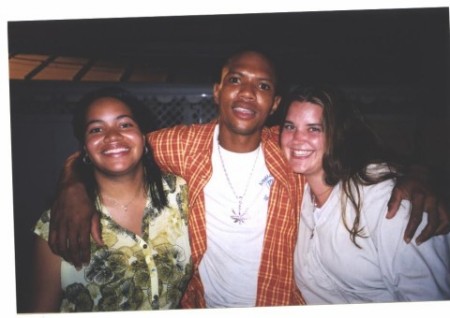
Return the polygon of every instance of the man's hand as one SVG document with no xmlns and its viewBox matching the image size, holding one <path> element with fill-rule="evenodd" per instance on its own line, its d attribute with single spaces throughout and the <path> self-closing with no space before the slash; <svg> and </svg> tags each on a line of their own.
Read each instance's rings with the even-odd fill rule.
<svg viewBox="0 0 450 318">
<path fill-rule="evenodd" d="M 96 243 L 103 245 L 100 233 L 100 228 L 98 216 L 93 203 L 87 193 L 83 183 L 79 180 L 75 170 L 75 161 L 78 155 L 74 154 L 67 159 L 58 185 L 59 189 L 56 199 L 51 209 L 49 244 L 52 251 L 61 256 L 67 261 L 73 264 L 78 268 L 90 261 L 90 231 Z"/>
<path fill-rule="evenodd" d="M 409 221 L 404 234 L 404 240 L 408 243 L 410 242 L 422 220 L 423 214 L 428 212 L 428 222 L 426 226 L 415 240 L 418 245 L 432 237 L 438 235 L 450 233 L 450 210 L 448 204 L 445 203 L 444 198 L 439 197 L 432 189 L 428 182 L 420 178 L 406 176 L 399 178 L 388 203 L 388 212 L 386 217 L 390 218 L 394 217 L 400 205 L 401 200 L 405 199 L 411 201 L 412 207 Z"/>
</svg>

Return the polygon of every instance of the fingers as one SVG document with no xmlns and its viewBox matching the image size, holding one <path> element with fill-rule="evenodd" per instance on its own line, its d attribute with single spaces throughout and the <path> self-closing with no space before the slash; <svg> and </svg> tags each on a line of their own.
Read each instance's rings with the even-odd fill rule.
<svg viewBox="0 0 450 318">
<path fill-rule="evenodd" d="M 86 265 L 89 263 L 91 254 L 91 250 L 90 231 L 90 227 L 87 225 L 86 227 L 82 227 L 78 236 L 79 240 L 78 242 L 79 244 L 78 254 L 77 255 L 79 258 L 79 262 L 84 265 Z M 77 253 L 75 250 L 74 253 Z"/>
<path fill-rule="evenodd" d="M 416 239 L 417 246 L 434 236 L 439 235 L 445 234 L 449 233 L 450 229 L 450 216 L 443 202 L 439 202 L 436 196 L 432 193 L 428 193 L 425 199 L 424 209 L 428 214 L 428 221 L 426 226 L 419 235 Z"/>
<path fill-rule="evenodd" d="M 65 252 L 63 256 L 65 260 L 73 264 L 77 269 L 81 268 L 82 264 L 82 262 L 80 258 L 79 248 L 79 232 L 75 229 L 70 229 L 68 232 L 68 242 L 66 242 L 66 248 Z"/>
<path fill-rule="evenodd" d="M 450 214 L 445 204 L 438 201 L 436 196 L 431 193 L 424 193 L 419 191 L 414 193 L 411 200 L 412 206 L 410 219 L 406 228 L 404 238 L 407 243 L 410 242 L 422 220 L 423 214 L 427 212 L 428 218 L 427 223 L 425 227 L 417 237 L 415 240 L 416 244 L 419 245 L 434 236 L 446 234 L 450 233 Z"/>
<path fill-rule="evenodd" d="M 388 218 L 394 217 L 402 199 L 407 199 L 411 201 L 411 214 L 404 235 L 404 240 L 408 243 L 412 240 L 422 220 L 424 212 L 428 214 L 428 220 L 426 226 L 416 238 L 416 243 L 420 244 L 432 237 L 438 235 L 450 233 L 450 213 L 449 204 L 444 200 L 449 197 L 442 194 L 442 185 L 438 186 L 435 182 L 431 182 L 430 176 L 426 171 L 414 169 L 413 173 L 411 173 L 411 177 L 406 176 L 397 178 L 397 183 L 393 191 L 390 199 L 388 203 L 388 212 L 386 216 Z"/>
<path fill-rule="evenodd" d="M 444 235 L 450 233 L 450 212 L 447 206 L 441 201 L 438 205 L 437 210 L 439 220 L 439 224 L 437 229 L 436 230 L 436 235 Z"/>
<path fill-rule="evenodd" d="M 49 246 L 53 253 L 64 257 L 66 253 L 67 247 L 67 228 L 64 221 L 56 213 L 55 215 L 51 214 L 50 224 L 49 241 Z"/>
<path fill-rule="evenodd" d="M 100 228 L 99 217 L 97 213 L 93 213 L 92 220 L 90 223 L 88 222 L 79 227 L 80 231 L 76 233 L 76 237 L 73 239 L 76 239 L 75 245 L 70 253 L 73 260 L 73 263 L 79 266 L 85 265 L 89 263 L 91 254 L 91 242 L 90 238 L 91 230 L 95 227 L 97 227 L 97 236 L 100 236 L 100 241 L 99 245 L 103 245 L 100 234 L 101 232 Z"/>
<path fill-rule="evenodd" d="M 89 263 L 90 257 L 90 239 L 89 232 L 90 228 L 89 224 L 85 224 L 80 227 L 69 225 L 72 224 L 82 224 L 82 221 L 76 218 L 71 222 L 60 215 L 61 214 L 54 213 L 51 217 L 50 222 L 49 245 L 53 253 L 61 256 L 66 261 L 73 264 L 75 267 L 80 268 L 84 264 Z"/>
<path fill-rule="evenodd" d="M 93 217 L 92 216 L 91 227 L 91 233 L 94 240 L 98 245 L 103 246 L 104 244 L 101 234 L 100 221 L 100 219 L 98 213 L 95 213 Z"/>
<path fill-rule="evenodd" d="M 412 239 L 416 231 L 422 220 L 424 208 L 424 194 L 421 192 L 416 192 L 412 197 L 411 202 L 412 208 L 411 206 L 411 211 L 410 218 L 407 225 L 404 235 L 404 239 L 406 243 L 409 243 Z"/>
<path fill-rule="evenodd" d="M 70 261 L 78 268 L 89 263 L 91 254 L 91 246 L 90 233 L 98 245 L 103 246 L 104 244 L 101 235 L 100 219 L 98 213 L 95 212 L 92 217 L 89 225 L 89 222 L 86 223 L 81 221 L 76 222 L 82 225 L 78 229 L 80 231 L 73 230 L 70 232 L 69 241 L 69 246 L 68 253 L 64 256 Z"/>
<path fill-rule="evenodd" d="M 437 200 L 435 196 L 429 193 L 424 197 L 424 202 L 423 213 L 428 213 L 428 219 L 427 224 L 420 234 L 416 239 L 416 244 L 419 245 L 430 238 L 435 235 L 436 231 L 439 226 L 439 216 L 437 210 Z"/>
<path fill-rule="evenodd" d="M 49 234 L 49 238 L 48 243 L 51 250 L 54 254 L 59 254 L 58 243 L 57 245 L 58 239 L 58 231 L 56 231 L 54 223 L 52 216 L 51 218 Z"/>
<path fill-rule="evenodd" d="M 386 218 L 390 219 L 394 217 L 396 214 L 400 206 L 403 197 L 403 193 L 401 189 L 400 188 L 396 186 L 393 190 L 390 198 L 388 202 L 388 211 L 386 217 Z"/>
<path fill-rule="evenodd" d="M 53 253 L 60 256 L 68 262 L 72 262 L 70 253 L 69 253 L 70 239 L 66 239 L 69 232 L 70 233 L 64 225 L 60 225 L 58 228 L 54 228 L 50 230 L 49 237 L 49 245 Z"/>
<path fill-rule="evenodd" d="M 48 243 L 53 253 L 58 255 L 62 255 L 66 249 L 67 245 L 67 243 L 65 240 L 66 232 L 65 228 L 59 228 L 58 230 L 55 228 L 51 228 L 49 234 L 49 239 Z"/>
<path fill-rule="evenodd" d="M 417 245 L 419 245 L 435 235 L 435 231 L 438 226 L 439 222 L 437 213 L 428 213 L 428 221 L 426 226 L 422 231 L 415 241 Z"/>
</svg>

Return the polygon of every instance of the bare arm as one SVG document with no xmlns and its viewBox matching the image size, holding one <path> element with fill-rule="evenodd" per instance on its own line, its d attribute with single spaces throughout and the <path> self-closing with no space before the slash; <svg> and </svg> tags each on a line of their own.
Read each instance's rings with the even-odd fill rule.
<svg viewBox="0 0 450 318">
<path fill-rule="evenodd" d="M 31 311 L 36 313 L 39 312 L 58 312 L 59 310 L 62 295 L 61 284 L 61 259 L 58 255 L 53 254 L 45 240 L 36 236 L 34 249 L 34 259 L 32 289 L 32 294 Z"/>
<path fill-rule="evenodd" d="M 51 214 L 49 240 L 49 244 L 52 251 L 78 267 L 89 262 L 90 256 L 90 232 L 98 244 L 103 245 L 101 238 L 99 220 L 93 203 L 89 197 L 83 184 L 75 168 L 75 161 L 79 155 L 79 152 L 73 154 L 66 160 L 58 185 L 58 192 L 54 203 L 51 210 Z"/>
<path fill-rule="evenodd" d="M 439 191 L 435 191 L 428 172 L 421 167 L 413 167 L 408 175 L 398 179 L 398 180 L 388 204 L 388 211 L 387 218 L 394 217 L 400 205 L 401 200 L 405 199 L 411 201 L 412 207 L 409 221 L 404 234 L 404 238 L 406 242 L 410 242 L 422 220 L 424 213 L 428 213 L 428 223 L 416 239 L 416 244 L 420 244 L 433 236 L 438 235 L 446 234 L 450 232 L 450 209 L 448 205 L 445 201 L 445 195 L 439 194 Z"/>
</svg>

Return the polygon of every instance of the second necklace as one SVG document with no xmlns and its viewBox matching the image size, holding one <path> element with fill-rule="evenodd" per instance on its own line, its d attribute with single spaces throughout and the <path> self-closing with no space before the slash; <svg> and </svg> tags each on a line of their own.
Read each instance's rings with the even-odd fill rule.
<svg viewBox="0 0 450 318">
<path fill-rule="evenodd" d="M 237 213 L 233 208 L 231 217 L 235 223 L 243 224 L 246 220 L 245 216 L 245 212 L 241 212 L 242 204 L 243 200 L 247 192 L 250 182 L 252 176 L 258 159 L 260 150 L 260 146 L 258 146 L 256 156 L 250 173 L 248 178 L 247 183 L 242 194 L 243 195 L 238 195 L 235 189 L 232 184 L 231 180 L 228 173 L 222 156 L 220 143 L 218 146 L 218 151 L 222 167 L 226 177 L 228 183 L 232 191 L 238 202 L 238 209 Z"/>
</svg>

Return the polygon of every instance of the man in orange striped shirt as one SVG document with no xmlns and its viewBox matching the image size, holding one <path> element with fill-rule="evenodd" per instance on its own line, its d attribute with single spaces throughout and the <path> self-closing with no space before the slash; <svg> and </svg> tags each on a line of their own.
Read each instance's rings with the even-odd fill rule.
<svg viewBox="0 0 450 318">
<path fill-rule="evenodd" d="M 190 235 L 194 265 L 194 276 L 189 285 L 182 303 L 183 307 L 247 307 L 252 306 L 302 304 L 303 300 L 294 283 L 293 277 L 292 258 L 298 223 L 301 185 L 289 169 L 279 148 L 276 136 L 264 124 L 269 115 L 275 111 L 281 99 L 276 94 L 276 78 L 275 69 L 266 57 L 257 52 L 248 51 L 232 56 L 223 69 L 220 82 L 214 86 L 214 98 L 219 107 L 219 120 L 204 125 L 178 126 L 151 133 L 147 141 L 152 145 L 158 163 L 162 168 L 185 178 L 189 186 L 190 215 L 189 220 Z"/>
</svg>

